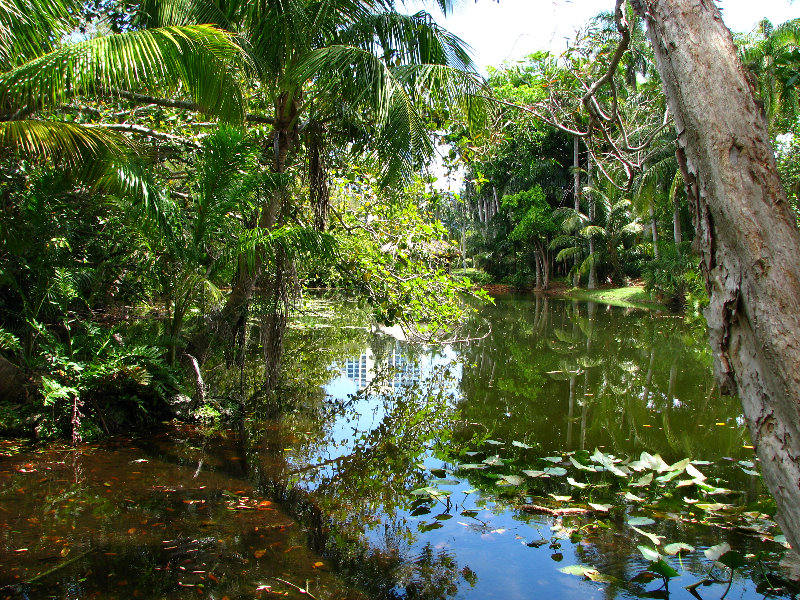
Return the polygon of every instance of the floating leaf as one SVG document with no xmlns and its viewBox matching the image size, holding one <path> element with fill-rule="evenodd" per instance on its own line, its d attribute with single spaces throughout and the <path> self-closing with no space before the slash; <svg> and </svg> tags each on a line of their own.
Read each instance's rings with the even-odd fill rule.
<svg viewBox="0 0 800 600">
<path fill-rule="evenodd" d="M 562 462 L 562 457 L 560 456 L 550 456 L 546 457 L 542 457 L 541 460 L 543 460 L 557 464 Z"/>
<path fill-rule="evenodd" d="M 549 495 L 553 498 L 558 502 L 569 502 L 572 498 L 572 496 L 568 496 L 558 495 L 550 493 Z"/>
<path fill-rule="evenodd" d="M 260 559 L 266 554 L 266 550 L 262 549 L 263 550 L 257 550 L 253 552 L 254 556 L 256 559 Z"/>
<path fill-rule="evenodd" d="M 588 579 L 592 579 L 590 575 L 599 575 L 599 572 L 594 568 L 582 565 L 569 565 L 559 569 L 560 572 L 571 575 L 575 575 L 581 577 L 585 577 Z"/>
<path fill-rule="evenodd" d="M 730 545 L 726 542 L 707 548 L 704 552 L 705 556 L 709 559 L 713 561 L 717 561 L 722 555 L 731 550 Z"/>
<path fill-rule="evenodd" d="M 655 522 L 652 518 L 646 517 L 637 516 L 635 517 L 629 517 L 627 521 L 629 525 L 634 526 L 645 526 L 654 524 Z"/>
<path fill-rule="evenodd" d="M 516 475 L 503 475 L 500 480 L 495 483 L 498 485 L 507 485 L 518 486 L 523 484 L 525 480 L 521 477 Z"/>
<path fill-rule="evenodd" d="M 688 458 L 678 461 L 669 467 L 669 471 L 681 471 L 685 470 L 690 463 L 690 459 Z"/>
<path fill-rule="evenodd" d="M 544 477 L 549 477 L 549 476 L 545 471 L 535 470 L 524 470 L 521 472 L 528 476 L 533 478 Z"/>
<path fill-rule="evenodd" d="M 582 483 L 578 482 L 571 477 L 567 477 L 567 482 L 571 485 L 579 489 L 583 489 L 587 488 L 590 484 Z"/>
<path fill-rule="evenodd" d="M 411 512 L 411 516 L 419 516 L 431 513 L 431 508 L 426 505 L 423 505 L 418 507 Z"/>
<path fill-rule="evenodd" d="M 324 566 L 324 562 L 319 561 L 314 563 L 313 562 L 312 568 L 319 568 Z"/>
<path fill-rule="evenodd" d="M 487 468 L 487 464 L 464 463 L 466 464 L 461 464 L 457 467 L 463 470 L 468 470 L 483 469 Z"/>
<path fill-rule="evenodd" d="M 591 502 L 587 504 L 593 509 L 597 511 L 603 512 L 607 512 L 614 506 L 610 504 L 605 504 L 591 503 Z"/>
<path fill-rule="evenodd" d="M 633 494 L 630 492 L 626 492 L 624 496 L 624 499 L 634 502 L 644 502 L 646 498 L 642 498 Z"/>
<path fill-rule="evenodd" d="M 416 489 L 411 492 L 412 495 L 419 496 L 427 496 L 436 497 L 446 495 L 448 495 L 452 492 L 441 490 L 437 488 L 429 486 L 424 487 Z"/>
<path fill-rule="evenodd" d="M 646 537 L 651 540 L 654 545 L 660 545 L 663 538 L 664 540 L 664 536 L 661 536 L 647 532 L 638 528 L 639 527 L 632 526 L 631 528 L 638 533 Z"/>
<path fill-rule="evenodd" d="M 648 473 L 643 476 L 639 478 L 636 482 L 631 482 L 630 486 L 637 487 L 644 487 L 648 486 L 652 483 L 653 479 L 653 473 Z"/>
<path fill-rule="evenodd" d="M 504 461 L 497 455 L 484 459 L 483 463 L 490 466 L 500 466 L 504 465 Z"/>
<path fill-rule="evenodd" d="M 696 484 L 695 480 L 680 480 L 676 482 L 676 488 L 686 487 L 692 485 Z"/>
<path fill-rule="evenodd" d="M 683 470 L 675 470 L 663 475 L 656 478 L 660 483 L 666 483 L 670 481 L 675 478 L 683 472 Z"/>
<path fill-rule="evenodd" d="M 513 442 L 512 440 L 512 445 L 520 448 L 527 449 L 531 449 L 534 447 L 524 443 L 514 440 Z"/>
<path fill-rule="evenodd" d="M 656 561 L 661 560 L 661 556 L 659 552 L 655 549 L 642 545 L 638 545 L 637 547 L 646 560 L 655 562 Z"/>
<path fill-rule="evenodd" d="M 544 473 L 548 475 L 557 476 L 563 476 L 567 474 L 567 470 L 561 467 L 549 467 L 544 469 Z"/>
<path fill-rule="evenodd" d="M 685 470 L 688 475 L 697 481 L 704 481 L 707 477 L 692 464 L 688 464 Z"/>
<path fill-rule="evenodd" d="M 720 503 L 697 503 L 696 506 L 701 509 L 707 512 L 719 512 L 726 509 L 732 508 L 733 505 Z"/>
<path fill-rule="evenodd" d="M 491 439 L 487 439 L 484 443 L 492 445 L 501 446 L 503 445 L 503 442 Z"/>
<path fill-rule="evenodd" d="M 463 516 L 470 518 L 477 516 L 478 512 L 479 511 L 471 510 L 464 510 L 459 513 Z"/>
<path fill-rule="evenodd" d="M 444 513 L 437 515 L 433 518 L 439 521 L 443 521 L 451 519 L 453 515 L 447 513 Z"/>
<path fill-rule="evenodd" d="M 572 456 L 569 456 L 569 460 L 574 466 L 580 470 L 595 472 L 595 468 L 593 466 L 585 465 L 578 461 Z"/>
<path fill-rule="evenodd" d="M 444 527 L 442 523 L 434 520 L 434 522 L 422 524 L 419 529 L 423 532 L 427 532 Z"/>
<path fill-rule="evenodd" d="M 436 485 L 441 485 L 450 486 L 457 485 L 461 483 L 459 480 L 453 479 L 435 479 L 430 482 Z"/>
<path fill-rule="evenodd" d="M 439 478 L 446 478 L 447 474 L 446 470 L 444 469 L 439 468 L 437 469 L 431 469 L 431 473 L 434 477 Z"/>
<path fill-rule="evenodd" d="M 693 546 L 680 542 L 665 545 L 663 549 L 666 554 L 671 555 L 682 555 L 693 552 L 695 549 Z"/>
</svg>

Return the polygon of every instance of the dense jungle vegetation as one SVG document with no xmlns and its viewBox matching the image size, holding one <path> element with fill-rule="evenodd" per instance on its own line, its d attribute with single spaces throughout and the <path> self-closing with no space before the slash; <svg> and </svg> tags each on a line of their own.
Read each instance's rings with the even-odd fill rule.
<svg viewBox="0 0 800 600">
<path fill-rule="evenodd" d="M 0 216 L 0 417 L 5 432 L 86 438 L 161 419 L 178 398 L 200 408 L 206 391 L 202 372 L 214 348 L 222 348 L 226 367 L 240 365 L 250 322 L 260 320 L 265 358 L 264 383 L 255 394 L 234 393 L 211 412 L 278 411 L 283 337 L 297 298 L 309 287 L 338 288 L 370 307 L 378 324 L 401 325 L 421 340 L 454 338 L 468 310 L 464 295 L 486 297 L 474 285 L 495 282 L 526 288 L 621 286 L 641 278 L 653 298 L 677 309 L 701 307 L 705 290 L 692 249 L 693 229 L 682 177 L 675 158 L 675 132 L 642 20 L 629 9 L 630 44 L 619 60 L 613 56 L 618 39 L 613 14 L 601 14 L 585 26 L 564 55 L 534 52 L 524 63 L 498 66 L 485 79 L 478 75 L 463 42 L 439 26 L 428 12 L 407 15 L 393 0 L 222 2 L 11 0 L 0 5 L 0 122 L 2 209 Z M 800 191 L 800 19 L 781 24 L 763 23 L 736 38 L 742 60 L 752 73 L 768 122 L 784 186 L 795 209 Z M 445 148 L 445 168 L 466 173 L 461 194 L 438 189 L 429 168 L 438 148 Z M 598 127 L 583 94 L 611 65 L 611 81 L 590 100 L 614 113 L 613 127 Z M 143 315 L 158 315 L 158 326 L 124 327 Z"/>
</svg>

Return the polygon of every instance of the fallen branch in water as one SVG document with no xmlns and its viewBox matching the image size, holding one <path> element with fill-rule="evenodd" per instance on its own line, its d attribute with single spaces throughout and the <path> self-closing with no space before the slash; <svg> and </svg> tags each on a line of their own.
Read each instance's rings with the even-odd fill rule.
<svg viewBox="0 0 800 600">
<path fill-rule="evenodd" d="M 546 514 L 552 516 L 582 515 L 591 512 L 590 510 L 582 508 L 568 508 L 554 509 L 540 505 L 526 504 L 519 507 L 522 511 L 531 513 Z"/>
<path fill-rule="evenodd" d="M 292 588 L 293 588 L 303 594 L 306 595 L 313 600 L 317 600 L 316 597 L 311 594 L 308 590 L 301 587 L 293 583 L 281 578 L 275 577 L 270 578 Z"/>
<path fill-rule="evenodd" d="M 0 588 L 0 590 L 11 589 L 18 589 L 22 586 L 33 584 L 42 579 L 76 562 L 95 551 L 95 547 L 88 550 L 70 559 L 65 561 L 42 573 L 28 580 L 15 583 Z"/>
</svg>

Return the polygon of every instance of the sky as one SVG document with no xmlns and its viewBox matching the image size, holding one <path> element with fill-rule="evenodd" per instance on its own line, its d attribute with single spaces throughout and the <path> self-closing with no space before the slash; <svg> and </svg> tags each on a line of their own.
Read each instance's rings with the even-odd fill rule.
<svg viewBox="0 0 800 600">
<path fill-rule="evenodd" d="M 431 12 L 439 23 L 468 43 L 474 50 L 474 59 L 480 71 L 485 74 L 487 66 L 497 66 L 504 61 L 518 60 L 537 50 L 549 50 L 559 53 L 566 49 L 567 40 L 573 38 L 575 31 L 599 12 L 613 10 L 614 0 L 502 0 L 498 3 L 493 0 L 463 0 L 453 15 L 445 19 L 437 9 L 430 8 L 433 3 L 420 0 L 408 0 L 405 5 L 411 12 L 423 6 Z M 796 0 L 793 5 L 787 0 L 719 0 L 718 5 L 723 9 L 723 18 L 727 26 L 735 31 L 746 32 L 751 30 L 765 16 L 776 24 L 800 16 L 800 0 Z"/>
</svg>

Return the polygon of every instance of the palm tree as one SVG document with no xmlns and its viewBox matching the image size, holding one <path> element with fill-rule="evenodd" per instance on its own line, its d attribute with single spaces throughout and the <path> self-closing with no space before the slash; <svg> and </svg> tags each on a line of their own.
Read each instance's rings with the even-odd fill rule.
<svg viewBox="0 0 800 600">
<path fill-rule="evenodd" d="M 800 19 L 792 19 L 776 27 L 766 18 L 759 23 L 755 32 L 744 39 L 740 49 L 740 55 L 745 65 L 751 69 L 757 79 L 759 95 L 764 105 L 770 127 L 770 133 L 774 135 L 791 129 L 794 122 L 800 114 L 800 95 L 798 91 L 800 79 Z"/>
<path fill-rule="evenodd" d="M 309 185 L 308 204 L 291 195 L 288 176 L 260 206 L 252 225 L 266 231 L 295 217 L 304 204 L 311 205 L 318 228 L 324 228 L 328 210 L 328 168 L 335 157 L 334 148 L 344 148 L 350 156 L 369 160 L 378 167 L 385 185 L 410 174 L 430 157 L 434 149 L 428 134 L 426 114 L 435 109 L 459 110 L 470 123 L 478 123 L 483 115 L 483 81 L 472 71 L 472 64 L 462 41 L 438 26 L 426 12 L 406 16 L 395 10 L 395 0 L 290 0 L 286 1 L 202 0 L 144 1 L 139 21 L 150 26 L 212 22 L 233 33 L 252 61 L 257 114 L 252 120 L 270 126 L 262 147 L 262 161 L 277 175 L 302 172 Z M 262 256 L 249 268 L 240 270 L 217 325 L 230 338 L 234 325 L 243 326 L 245 312 L 261 274 L 270 273 L 263 281 L 267 304 L 265 348 L 274 348 L 267 360 L 275 376 L 294 278 L 294 265 L 279 253 L 268 270 Z M 449 2 L 441 0 L 439 5 L 449 10 Z"/>
<path fill-rule="evenodd" d="M 618 285 L 623 284 L 622 254 L 630 247 L 637 233 L 641 232 L 641 225 L 631 214 L 632 204 L 630 200 L 620 196 L 617 189 L 585 188 L 585 193 L 593 195 L 596 208 L 595 219 L 591 219 L 586 215 L 571 208 L 560 208 L 553 214 L 562 220 L 562 234 L 551 241 L 551 248 L 560 250 L 556 257 L 556 261 L 577 258 L 576 267 L 582 275 L 588 273 L 593 264 L 599 271 L 603 266 L 609 271 L 612 282 Z M 594 252 L 589 252 L 589 240 L 594 240 Z"/>
<path fill-rule="evenodd" d="M 74 14 L 80 13 L 80 4 L 71 0 L 6 0 L 0 8 L 0 147 L 11 154 L 49 159 L 72 168 L 92 166 L 96 176 L 98 164 L 108 164 L 112 159 L 129 153 L 133 145 L 119 133 L 101 126 L 75 123 L 59 117 L 59 109 L 78 99 L 117 98 L 136 93 L 161 94 L 165 97 L 184 96 L 198 110 L 235 122 L 243 121 L 243 99 L 232 70 L 242 53 L 229 34 L 208 25 L 163 28 L 146 31 L 134 31 L 75 42 L 67 41 L 75 25 Z"/>
</svg>

